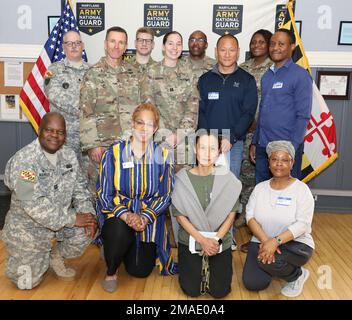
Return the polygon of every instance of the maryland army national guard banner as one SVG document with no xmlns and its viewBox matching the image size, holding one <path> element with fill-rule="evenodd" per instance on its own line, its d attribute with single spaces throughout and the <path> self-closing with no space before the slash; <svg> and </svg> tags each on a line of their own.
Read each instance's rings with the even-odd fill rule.
<svg viewBox="0 0 352 320">
<path fill-rule="evenodd" d="M 144 26 L 149 27 L 153 29 L 156 37 L 160 37 L 173 30 L 173 4 L 144 4 Z"/>
<path fill-rule="evenodd" d="M 286 4 L 281 4 L 283 5 L 277 5 L 276 7 L 275 26 L 275 32 L 282 27 L 285 21 L 285 17 L 287 16 L 287 8 Z M 294 14 L 295 4 L 294 2 L 292 5 L 293 14 Z"/>
<path fill-rule="evenodd" d="M 104 30 L 105 28 L 105 3 L 76 3 L 77 20 L 78 26 L 80 31 L 89 35 L 93 35 Z"/>
<path fill-rule="evenodd" d="M 243 7 L 243 5 L 213 5 L 213 32 L 221 36 L 221 35 L 226 34 L 230 34 L 235 35 L 242 32 Z"/>
<path fill-rule="evenodd" d="M 134 56 L 135 58 L 136 53 L 136 49 L 127 49 L 124 54 L 123 57 L 124 60 L 130 62 L 131 62 L 131 60 Z"/>
</svg>

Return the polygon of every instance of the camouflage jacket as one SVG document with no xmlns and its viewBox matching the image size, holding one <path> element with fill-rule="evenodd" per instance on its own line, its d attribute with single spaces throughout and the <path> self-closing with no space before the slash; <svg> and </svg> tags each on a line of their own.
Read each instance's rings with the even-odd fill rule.
<svg viewBox="0 0 352 320">
<path fill-rule="evenodd" d="M 261 79 L 263 75 L 273 63 L 273 61 L 269 58 L 268 58 L 261 64 L 256 66 L 254 63 L 254 59 L 252 58 L 241 64 L 240 67 L 249 73 L 255 78 L 257 86 L 258 94 L 258 105 L 259 106 L 261 95 Z M 258 107 L 257 108 L 255 116 L 255 120 L 257 120 L 259 111 Z"/>
<path fill-rule="evenodd" d="M 216 64 L 216 60 L 206 56 L 201 60 L 194 60 L 189 56 L 185 56 L 180 60 L 189 62 L 192 66 L 195 73 L 196 73 L 198 79 L 202 74 L 203 74 L 212 69 L 215 64 Z"/>
<path fill-rule="evenodd" d="M 140 104 L 139 77 L 138 70 L 126 61 L 122 61 L 120 66 L 116 68 L 111 67 L 106 61 L 106 57 L 102 57 L 98 63 L 94 65 L 87 71 L 82 84 L 80 94 L 80 134 L 82 151 L 101 146 L 108 146 L 121 137 L 124 131 L 130 129 L 131 125 L 131 116 L 136 106 Z"/>
<path fill-rule="evenodd" d="M 152 103 L 158 107 L 161 117 L 160 128 L 165 128 L 175 132 L 177 128 L 184 129 L 195 129 L 197 125 L 199 98 L 199 94 L 197 88 L 197 78 L 193 71 L 192 67 L 189 63 L 179 62 L 175 68 L 171 68 L 163 65 L 163 60 L 151 66 L 145 74 L 141 83 L 141 101 Z"/>
<path fill-rule="evenodd" d="M 145 73 L 150 67 L 152 65 L 156 63 L 156 61 L 152 59 L 152 57 L 151 56 L 147 64 L 141 64 L 136 61 L 136 56 L 133 56 L 127 61 L 131 64 L 138 69 L 140 73 Z"/>
<path fill-rule="evenodd" d="M 89 212 L 94 214 L 94 210 L 90 201 L 90 196 L 86 186 L 86 182 L 83 176 L 80 172 L 78 161 L 72 149 L 64 146 L 57 152 L 57 163 L 56 168 L 51 164 L 43 152 L 38 139 L 37 139 L 20 150 L 9 160 L 6 166 L 4 181 L 6 185 L 12 192 L 10 209 L 6 217 L 6 221 L 4 229 L 4 240 L 11 241 L 11 228 L 19 227 L 36 230 L 43 227 L 56 232 L 64 227 L 74 227 L 77 212 Z"/>
<path fill-rule="evenodd" d="M 50 111 L 55 111 L 61 113 L 64 117 L 66 121 L 67 137 L 66 136 L 67 145 L 73 148 L 77 153 L 80 147 L 79 142 L 79 93 L 81 84 L 84 76 L 89 67 L 87 63 L 84 60 L 81 67 L 77 68 L 72 65 L 66 58 L 64 60 L 51 64 L 48 69 L 45 75 L 44 86 L 44 90 L 50 104 Z"/>
</svg>

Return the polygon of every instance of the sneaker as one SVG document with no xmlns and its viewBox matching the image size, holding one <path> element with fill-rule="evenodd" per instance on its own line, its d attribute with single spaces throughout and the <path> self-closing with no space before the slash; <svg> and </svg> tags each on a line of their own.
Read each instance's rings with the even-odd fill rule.
<svg viewBox="0 0 352 320">
<path fill-rule="evenodd" d="M 295 297 L 299 296 L 302 292 L 303 290 L 304 284 L 309 277 L 310 274 L 308 270 L 302 267 L 301 266 L 302 272 L 302 273 L 300 277 L 296 280 L 292 282 L 288 282 L 282 289 L 281 292 L 284 296 L 289 297 Z"/>
<path fill-rule="evenodd" d="M 232 251 L 236 251 L 237 249 L 237 244 L 235 240 L 236 239 L 232 239 L 231 249 Z"/>
<path fill-rule="evenodd" d="M 59 279 L 66 281 L 70 281 L 74 280 L 76 273 L 74 269 L 65 266 L 64 259 L 61 255 L 57 249 L 53 249 L 50 255 L 50 265 Z"/>
</svg>

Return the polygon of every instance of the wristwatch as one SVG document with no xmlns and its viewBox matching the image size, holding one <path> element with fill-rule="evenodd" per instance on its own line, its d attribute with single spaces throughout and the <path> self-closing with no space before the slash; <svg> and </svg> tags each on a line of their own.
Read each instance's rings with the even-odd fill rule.
<svg viewBox="0 0 352 320">
<path fill-rule="evenodd" d="M 216 236 L 215 235 L 214 239 L 217 240 L 218 244 L 221 245 L 223 241 L 222 240 L 222 239 Z"/>
<path fill-rule="evenodd" d="M 278 244 L 281 245 L 282 243 L 282 239 L 280 237 L 276 236 L 275 238 Z"/>
</svg>

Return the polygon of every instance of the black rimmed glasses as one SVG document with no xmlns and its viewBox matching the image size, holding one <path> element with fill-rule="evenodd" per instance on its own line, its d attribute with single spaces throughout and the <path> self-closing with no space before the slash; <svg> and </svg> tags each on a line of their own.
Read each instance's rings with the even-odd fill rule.
<svg viewBox="0 0 352 320">
<path fill-rule="evenodd" d="M 148 45 L 152 44 L 153 40 L 151 39 L 146 39 L 138 38 L 136 39 L 137 43 L 141 44 L 146 43 Z"/>
<path fill-rule="evenodd" d="M 69 47 L 75 46 L 78 47 L 82 45 L 82 41 L 66 41 L 63 43 Z"/>
<path fill-rule="evenodd" d="M 196 43 L 206 43 L 207 41 L 206 39 L 202 38 L 189 38 L 189 42 Z"/>
</svg>

